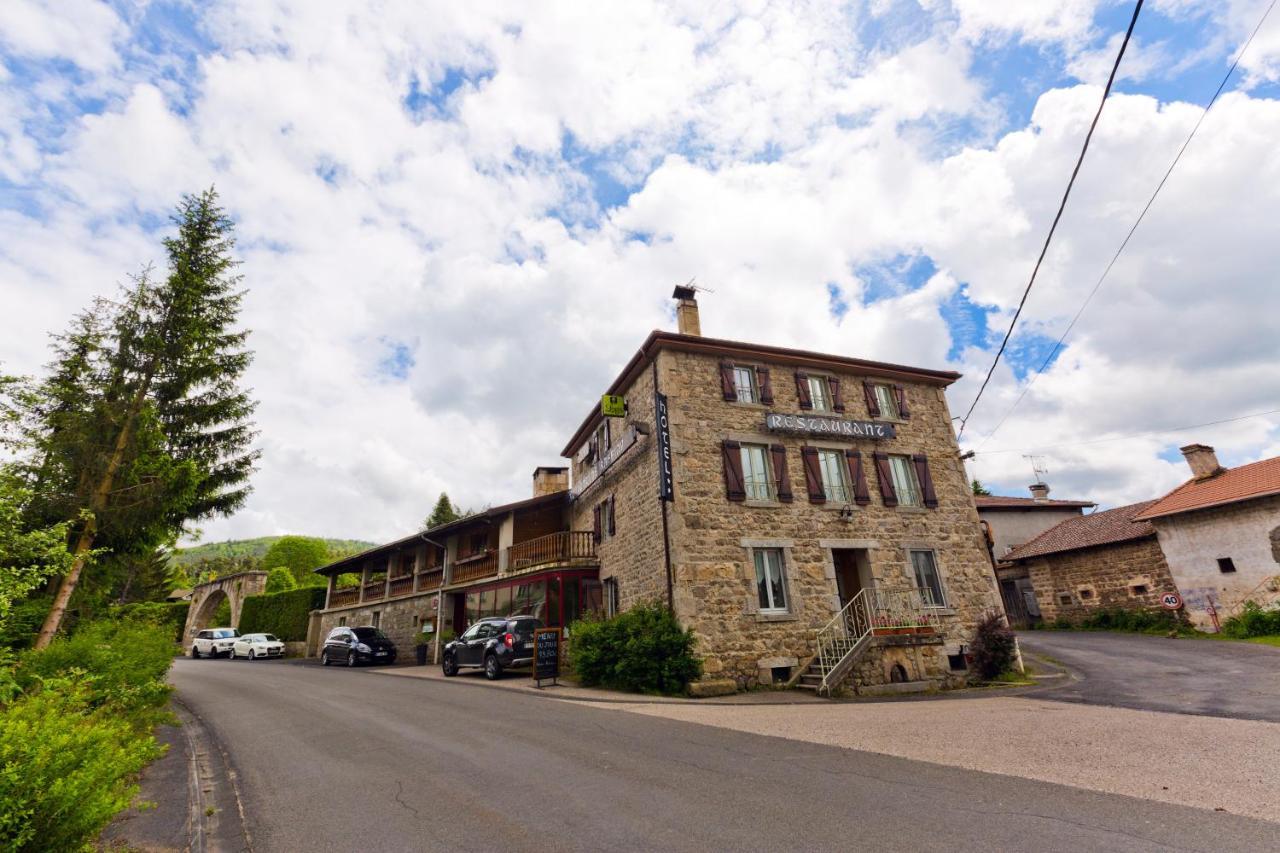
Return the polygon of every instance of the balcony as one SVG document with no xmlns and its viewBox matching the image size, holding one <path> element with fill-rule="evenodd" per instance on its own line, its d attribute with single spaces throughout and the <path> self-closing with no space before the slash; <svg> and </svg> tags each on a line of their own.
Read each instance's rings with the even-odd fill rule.
<svg viewBox="0 0 1280 853">
<path fill-rule="evenodd" d="M 443 582 L 443 576 L 442 567 L 436 566 L 427 569 L 420 573 L 416 577 L 416 591 L 433 590 L 439 588 Z"/>
<path fill-rule="evenodd" d="M 594 563 L 596 559 L 594 535 L 591 531 L 561 531 L 507 547 L 506 569 L 508 574 L 519 573 L 549 565 L 584 563 Z"/>
<path fill-rule="evenodd" d="M 350 588 L 336 589 L 329 595 L 328 608 L 333 608 L 355 604 L 359 602 L 359 589 L 355 587 L 348 587 Z"/>
<path fill-rule="evenodd" d="M 412 575 L 406 575 L 391 580 L 389 586 L 389 596 L 393 597 L 413 593 L 414 579 Z"/>
<path fill-rule="evenodd" d="M 457 561 L 453 564 L 451 583 L 462 583 L 497 575 L 498 569 L 498 552 L 494 550 L 489 550 L 480 554 L 471 556 Z"/>
<path fill-rule="evenodd" d="M 361 601 L 368 601 L 381 599 L 385 596 L 386 588 L 385 580 L 379 580 L 364 584 L 362 590 Z"/>
</svg>

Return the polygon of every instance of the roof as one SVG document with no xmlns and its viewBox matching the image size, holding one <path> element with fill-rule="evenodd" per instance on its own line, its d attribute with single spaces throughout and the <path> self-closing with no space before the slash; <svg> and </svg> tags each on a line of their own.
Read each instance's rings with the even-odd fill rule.
<svg viewBox="0 0 1280 853">
<path fill-rule="evenodd" d="M 1155 502 L 1146 501 L 1064 520 L 1035 538 L 1015 548 L 1003 557 L 1006 562 L 1099 546 L 1120 543 L 1155 536 L 1155 529 L 1149 522 L 1141 521 L 1135 522 L 1134 518 Z"/>
<path fill-rule="evenodd" d="M 1280 494 L 1280 456 L 1220 471 L 1209 478 L 1188 481 L 1153 503 L 1142 515 L 1142 519 L 1158 518 L 1189 511 L 1219 506 L 1271 495 Z"/>
<path fill-rule="evenodd" d="M 738 356 L 803 367 L 826 368 L 846 368 L 870 376 L 919 382 L 946 387 L 960 378 L 962 374 L 955 372 L 915 367 L 795 349 L 654 330 L 604 393 L 617 394 L 630 385 L 655 355 L 664 349 L 724 357 Z M 560 454 L 569 458 L 602 417 L 596 404 Z"/>
<path fill-rule="evenodd" d="M 546 505 L 567 500 L 568 494 L 566 489 L 491 508 L 436 527 L 414 533 L 402 538 L 370 548 L 315 569 L 315 573 L 325 575 L 340 574 L 350 565 L 360 563 L 378 554 L 393 551 L 409 545 L 417 545 L 424 542 L 424 537 L 435 538 L 451 533 L 458 529 L 480 521 L 489 521 L 515 511 L 540 507 Z"/>
<path fill-rule="evenodd" d="M 975 503 L 979 510 L 989 509 L 1030 510 L 1044 510 L 1081 509 L 1096 506 L 1094 502 L 1089 501 L 1037 499 L 1029 497 L 986 495 L 974 495 Z"/>
</svg>

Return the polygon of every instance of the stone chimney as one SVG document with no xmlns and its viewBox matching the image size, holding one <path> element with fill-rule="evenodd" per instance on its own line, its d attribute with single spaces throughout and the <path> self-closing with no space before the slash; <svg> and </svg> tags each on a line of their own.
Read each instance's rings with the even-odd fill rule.
<svg viewBox="0 0 1280 853">
<path fill-rule="evenodd" d="M 569 476 L 567 467 L 538 466 L 533 473 L 533 497 L 538 497 L 569 489 Z"/>
<path fill-rule="evenodd" d="M 1211 477 L 1224 470 L 1218 461 L 1213 447 L 1196 443 L 1180 448 L 1192 472 L 1194 479 L 1201 480 Z"/>
<path fill-rule="evenodd" d="M 690 286 L 677 286 L 674 290 L 673 297 L 677 302 L 677 324 L 679 333 L 684 335 L 701 336 L 699 311 L 696 299 L 696 291 Z"/>
<path fill-rule="evenodd" d="M 1038 502 L 1042 502 L 1047 501 L 1050 490 L 1049 485 L 1042 482 L 1037 482 L 1029 487 L 1030 492 L 1034 500 Z"/>
</svg>

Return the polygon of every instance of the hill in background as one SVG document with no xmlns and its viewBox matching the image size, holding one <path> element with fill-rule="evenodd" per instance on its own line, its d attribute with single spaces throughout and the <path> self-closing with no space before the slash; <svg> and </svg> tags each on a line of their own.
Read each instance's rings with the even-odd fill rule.
<svg viewBox="0 0 1280 853">
<path fill-rule="evenodd" d="M 269 536 L 250 539 L 205 543 L 191 547 L 174 549 L 169 560 L 174 565 L 183 566 L 205 561 L 250 559 L 259 560 L 264 556 L 272 545 L 283 537 L 279 536 Z M 359 540 L 333 539 L 323 539 L 329 549 L 332 559 L 337 559 L 374 547 L 376 543 Z"/>
</svg>

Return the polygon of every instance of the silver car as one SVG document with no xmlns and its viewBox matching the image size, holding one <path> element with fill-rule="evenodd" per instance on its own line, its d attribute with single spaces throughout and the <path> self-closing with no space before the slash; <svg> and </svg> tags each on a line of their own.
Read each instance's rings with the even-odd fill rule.
<svg viewBox="0 0 1280 853">
<path fill-rule="evenodd" d="M 250 661 L 263 658 L 279 658 L 284 656 L 284 643 L 271 634 L 265 633 L 251 633 L 239 636 L 231 647 L 230 658 L 246 658 Z"/>
<path fill-rule="evenodd" d="M 211 628 L 199 631 L 194 639 L 190 652 L 192 658 L 217 657 L 231 654 L 234 643 L 239 633 L 233 628 Z"/>
</svg>

